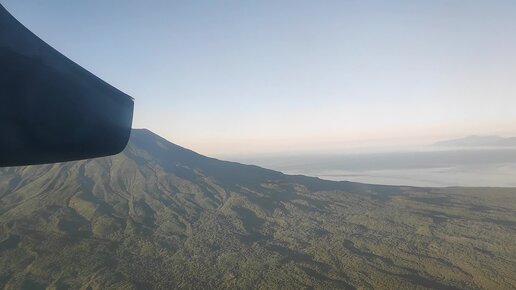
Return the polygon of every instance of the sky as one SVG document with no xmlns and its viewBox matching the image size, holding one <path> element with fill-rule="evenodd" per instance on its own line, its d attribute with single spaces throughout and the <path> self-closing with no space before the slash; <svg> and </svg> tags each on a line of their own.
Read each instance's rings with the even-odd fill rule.
<svg viewBox="0 0 516 290">
<path fill-rule="evenodd" d="M 516 1 L 477 1 L 473 0 L 395 1 L 304 1 L 172 1 L 98 0 L 80 1 L 58 0 L 0 0 L 1 4 L 28 28 L 60 52 L 109 83 L 135 98 L 134 128 L 147 128 L 175 143 L 208 155 L 221 156 L 286 152 L 335 152 L 351 148 L 373 146 L 400 146 L 431 143 L 438 140 L 473 135 L 516 136 Z"/>
</svg>

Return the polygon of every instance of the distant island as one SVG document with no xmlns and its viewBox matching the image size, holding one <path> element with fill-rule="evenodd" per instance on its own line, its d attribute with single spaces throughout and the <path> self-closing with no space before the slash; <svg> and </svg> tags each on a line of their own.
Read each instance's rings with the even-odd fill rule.
<svg viewBox="0 0 516 290">
<path fill-rule="evenodd" d="M 445 146 L 449 147 L 453 146 L 460 147 L 511 147 L 516 147 L 516 137 L 512 137 L 506 138 L 498 136 L 478 136 L 474 135 L 458 139 L 447 140 L 438 142 L 433 144 L 435 146 Z"/>
</svg>

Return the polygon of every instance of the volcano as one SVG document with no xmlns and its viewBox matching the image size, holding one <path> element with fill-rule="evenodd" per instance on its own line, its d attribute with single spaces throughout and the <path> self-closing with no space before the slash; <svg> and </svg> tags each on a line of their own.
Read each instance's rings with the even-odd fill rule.
<svg viewBox="0 0 516 290">
<path fill-rule="evenodd" d="M 122 153 L 110 157 L 55 164 L 0 169 L 0 288 L 13 289 L 271 289 L 466 289 L 515 289 L 516 257 L 516 190 L 509 188 L 426 188 L 371 185 L 347 182 L 327 181 L 312 177 L 287 175 L 260 167 L 212 159 L 176 145 L 147 130 L 132 130 L 128 146 Z"/>
</svg>

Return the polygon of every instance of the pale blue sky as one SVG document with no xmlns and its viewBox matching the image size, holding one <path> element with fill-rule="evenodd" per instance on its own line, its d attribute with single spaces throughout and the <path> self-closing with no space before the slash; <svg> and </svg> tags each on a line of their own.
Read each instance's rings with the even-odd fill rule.
<svg viewBox="0 0 516 290">
<path fill-rule="evenodd" d="M 172 1 L 91 0 L 87 1 L 54 0 L 0 0 L 11 13 L 40 37 L 73 60 L 136 99 L 135 127 L 146 127 L 174 142 L 206 154 L 219 155 L 289 151 L 335 151 L 350 147 L 425 143 L 444 138 L 475 134 L 516 135 L 516 1 L 475 1 L 471 0 L 421 1 Z"/>
</svg>

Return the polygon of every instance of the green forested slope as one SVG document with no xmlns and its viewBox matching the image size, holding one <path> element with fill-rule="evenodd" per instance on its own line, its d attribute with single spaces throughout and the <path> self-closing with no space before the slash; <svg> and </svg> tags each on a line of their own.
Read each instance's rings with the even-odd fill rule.
<svg viewBox="0 0 516 290">
<path fill-rule="evenodd" d="M 516 189 L 479 188 L 475 189 L 443 189 L 373 186 L 344 182 L 333 182 L 301 176 L 287 176 L 274 171 L 208 158 L 170 143 L 146 130 L 134 130 L 128 147 L 123 153 L 113 157 L 60 164 L 0 169 L 0 288 L 13 289 L 147 289 L 151 288 L 240 289 L 312 289 L 425 289 L 516 289 Z"/>
</svg>

